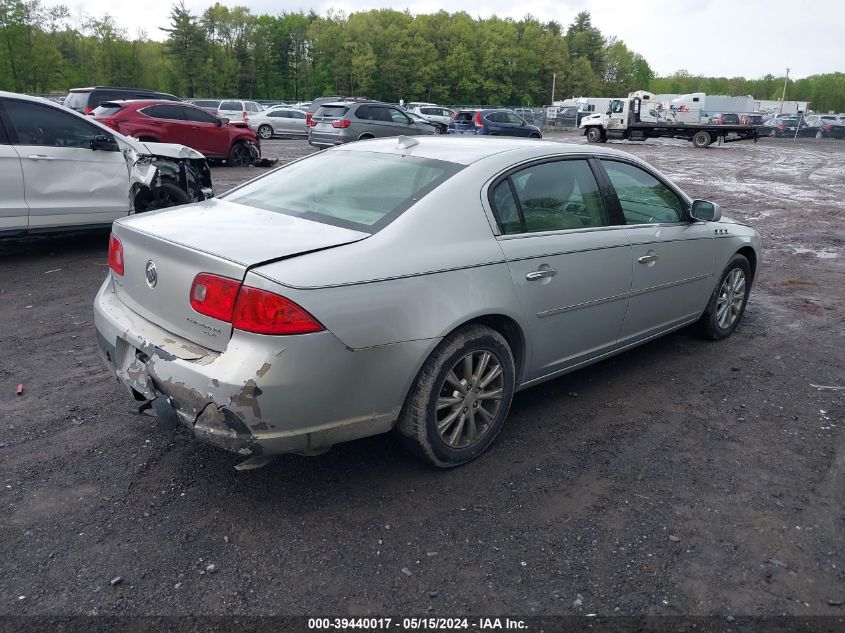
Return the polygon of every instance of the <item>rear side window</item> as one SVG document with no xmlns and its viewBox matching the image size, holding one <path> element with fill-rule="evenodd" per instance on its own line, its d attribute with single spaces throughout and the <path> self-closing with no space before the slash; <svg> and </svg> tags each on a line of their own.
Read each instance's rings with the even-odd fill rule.
<svg viewBox="0 0 845 633">
<path fill-rule="evenodd" d="M 375 232 L 388 224 L 428 193 L 462 169 L 461 165 L 443 161 L 407 156 L 362 152 L 322 152 L 251 182 L 224 196 L 229 201 L 320 222 L 367 232 Z"/>
<path fill-rule="evenodd" d="M 109 102 L 105 102 L 93 110 L 92 115 L 95 116 L 112 116 L 117 113 L 124 109 L 124 105 Z"/>
<path fill-rule="evenodd" d="M 219 108 L 220 110 L 233 111 L 243 111 L 243 104 L 239 101 L 224 101 L 220 103 Z"/>
<path fill-rule="evenodd" d="M 456 116 L 454 120 L 461 123 L 469 123 L 473 121 L 475 113 L 473 112 L 459 112 Z"/>
<path fill-rule="evenodd" d="M 327 106 L 322 106 L 316 111 L 315 116 L 318 117 L 326 117 L 339 118 L 344 116 L 348 112 L 349 108 L 341 105 L 325 105 Z"/>
<path fill-rule="evenodd" d="M 63 103 L 65 107 L 81 111 L 87 106 L 90 93 L 90 91 L 83 92 L 69 92 Z"/>
<path fill-rule="evenodd" d="M 522 230 L 528 232 L 550 231 L 597 227 L 606 225 L 603 201 L 595 178 L 586 160 L 561 160 L 532 166 L 510 175 L 509 179 L 522 213 Z M 505 213 L 500 218 L 500 222 L 510 221 Z M 503 233 L 506 227 L 502 225 Z"/>
<path fill-rule="evenodd" d="M 680 222 L 683 216 L 684 204 L 677 194 L 656 178 L 641 168 L 625 163 L 606 160 L 601 160 L 602 164 L 617 196 L 627 224 L 671 223 Z"/>
<path fill-rule="evenodd" d="M 159 119 L 178 120 L 184 120 L 183 109 L 181 106 L 171 105 L 154 105 L 141 110 L 143 113 L 151 117 Z"/>
</svg>

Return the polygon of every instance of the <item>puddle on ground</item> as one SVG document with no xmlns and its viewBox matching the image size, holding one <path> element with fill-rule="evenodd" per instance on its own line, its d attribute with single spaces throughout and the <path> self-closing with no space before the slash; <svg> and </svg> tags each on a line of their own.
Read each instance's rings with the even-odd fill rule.
<svg viewBox="0 0 845 633">
<path fill-rule="evenodd" d="M 838 257 L 837 253 L 830 249 L 816 249 L 795 247 L 791 247 L 796 254 L 812 254 L 819 258 L 824 259 L 830 259 Z"/>
</svg>

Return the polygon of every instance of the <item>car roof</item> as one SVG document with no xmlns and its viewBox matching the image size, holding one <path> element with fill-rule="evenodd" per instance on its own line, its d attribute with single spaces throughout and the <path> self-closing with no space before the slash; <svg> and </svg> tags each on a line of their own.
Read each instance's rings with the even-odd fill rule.
<svg viewBox="0 0 845 633">
<path fill-rule="evenodd" d="M 390 137 L 343 145 L 327 150 L 332 151 L 372 152 L 413 156 L 468 165 L 493 155 L 511 151 L 532 150 L 536 157 L 571 154 L 585 154 L 631 158 L 637 159 L 624 152 L 608 148 L 587 147 L 583 145 L 540 140 L 509 137 L 472 137 L 431 135 L 433 136 Z M 403 145 L 399 144 L 401 139 L 407 142 Z M 409 146 L 410 140 L 417 142 Z"/>
</svg>

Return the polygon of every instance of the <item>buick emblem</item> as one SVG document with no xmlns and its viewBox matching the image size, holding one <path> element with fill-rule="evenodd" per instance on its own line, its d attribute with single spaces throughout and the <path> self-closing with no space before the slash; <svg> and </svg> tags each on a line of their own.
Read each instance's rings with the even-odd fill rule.
<svg viewBox="0 0 845 633">
<path fill-rule="evenodd" d="M 152 289 L 156 286 L 158 278 L 156 264 L 151 260 L 147 262 L 146 267 L 145 273 L 147 285 Z"/>
</svg>

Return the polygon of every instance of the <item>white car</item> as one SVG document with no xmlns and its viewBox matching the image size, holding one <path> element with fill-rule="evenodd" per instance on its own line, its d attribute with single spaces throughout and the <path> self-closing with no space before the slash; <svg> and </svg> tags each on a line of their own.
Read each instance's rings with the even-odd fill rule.
<svg viewBox="0 0 845 633">
<path fill-rule="evenodd" d="M 413 108 L 411 111 L 427 119 L 427 120 L 448 125 L 455 113 L 455 111 L 444 107 L 433 105 L 421 105 Z"/>
<path fill-rule="evenodd" d="M 222 100 L 218 107 L 217 116 L 220 118 L 226 118 L 232 121 L 244 121 L 249 122 L 250 118 L 264 109 L 258 102 L 243 100 Z"/>
<path fill-rule="evenodd" d="M 303 110 L 293 108 L 289 106 L 276 106 L 250 116 L 249 125 L 261 139 L 266 140 L 271 138 L 275 135 L 288 136 L 307 137 L 308 131 L 306 124 L 307 113 Z"/>
<path fill-rule="evenodd" d="M 208 166 L 203 154 L 182 145 L 142 142 L 122 135 L 83 115 L 45 99 L 0 91 L 0 235 L 17 235 L 44 230 L 108 226 L 116 219 L 136 212 L 202 200 L 213 196 Z"/>
</svg>

